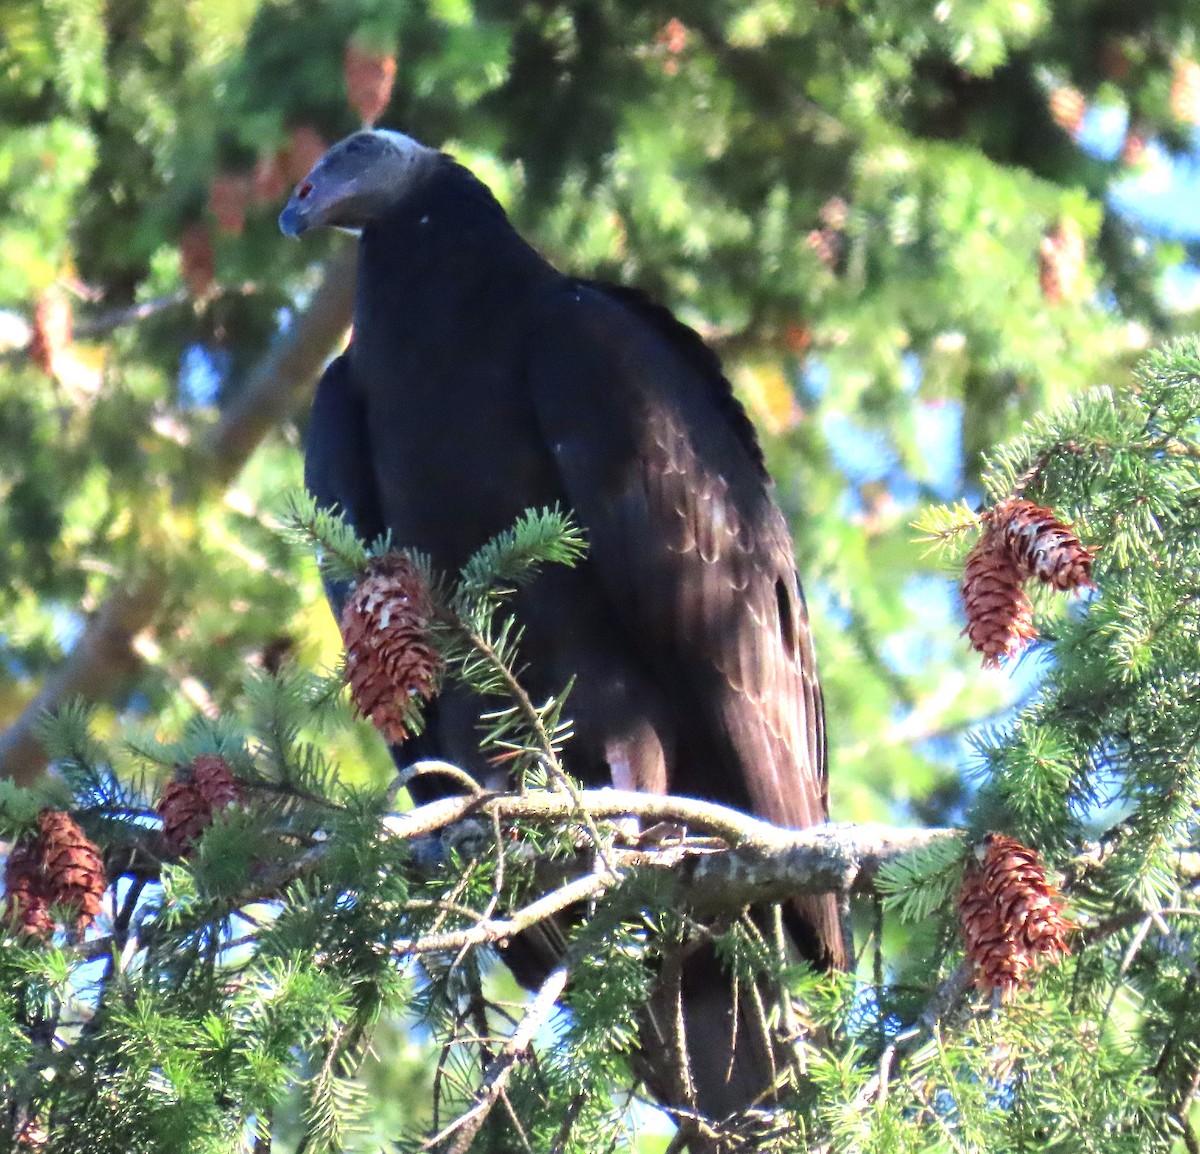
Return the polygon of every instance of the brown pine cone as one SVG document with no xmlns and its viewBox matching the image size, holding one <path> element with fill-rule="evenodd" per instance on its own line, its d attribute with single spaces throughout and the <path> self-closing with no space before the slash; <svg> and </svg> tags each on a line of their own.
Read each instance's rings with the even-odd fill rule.
<svg viewBox="0 0 1200 1154">
<path fill-rule="evenodd" d="M 162 819 L 164 840 L 169 852 L 177 856 L 184 856 L 191 848 L 212 821 L 212 811 L 193 783 L 189 780 L 178 777 L 166 783 L 162 791 L 156 809 Z"/>
<path fill-rule="evenodd" d="M 1001 659 L 1017 652 L 1029 640 L 1038 635 L 1032 621 L 1032 605 L 1022 587 L 1023 575 L 1002 534 L 989 524 L 967 558 L 961 590 L 967 619 L 964 631 L 975 650 L 984 654 L 984 668 L 997 668 Z"/>
<path fill-rule="evenodd" d="M 191 764 L 191 781 L 201 800 L 211 813 L 224 809 L 240 800 L 242 789 L 225 759 L 218 754 L 206 754 L 195 757 Z"/>
<path fill-rule="evenodd" d="M 1056 518 L 1052 510 L 1021 498 L 1010 498 L 996 505 L 987 515 L 990 529 L 1002 536 L 1014 559 L 1023 578 L 1032 576 L 1062 591 L 1091 587 L 1091 566 L 1096 552 L 1084 547 L 1071 528 Z"/>
<path fill-rule="evenodd" d="M 806 244 L 816 255 L 820 262 L 828 268 L 835 270 L 840 260 L 843 242 L 841 234 L 828 226 L 811 230 L 806 237 Z"/>
<path fill-rule="evenodd" d="M 982 993 L 989 995 L 996 990 L 1006 1002 L 1022 985 L 1032 963 L 1030 957 L 1011 936 L 993 897 L 987 892 L 979 869 L 971 869 L 966 874 L 957 900 L 968 959 L 976 966 L 976 985 Z"/>
<path fill-rule="evenodd" d="M 374 561 L 345 604 L 340 623 L 346 651 L 346 676 L 357 713 L 370 719 L 390 742 L 400 742 L 409 734 L 406 726 L 407 706 L 412 699 L 428 700 L 433 696 L 440 658 L 429 642 L 426 627 L 433 608 L 418 569 L 404 556 L 393 553 Z"/>
<path fill-rule="evenodd" d="M 1082 294 L 1086 261 L 1086 245 L 1080 226 L 1071 218 L 1064 218 L 1045 233 L 1039 247 L 1039 281 L 1044 298 L 1051 304 L 1077 299 Z"/>
<path fill-rule="evenodd" d="M 32 334 L 28 350 L 31 361 L 49 375 L 55 375 L 55 362 L 71 345 L 73 337 L 73 311 L 70 300 L 59 292 L 53 290 L 42 295 L 35 303 Z"/>
<path fill-rule="evenodd" d="M 343 74 L 346 83 L 349 103 L 359 114 L 365 125 L 373 125 L 386 108 L 391 98 L 396 72 L 396 59 L 393 55 L 372 50 L 353 41 L 346 46 L 343 61 Z"/>
<path fill-rule="evenodd" d="M 24 837 L 12 846 L 5 867 L 6 914 L 24 933 L 43 938 L 49 938 L 54 933 L 54 924 L 49 911 L 50 903 L 46 895 L 45 882 L 39 837 Z"/>
<path fill-rule="evenodd" d="M 989 833 L 976 854 L 981 863 L 966 872 L 958 903 L 968 958 L 977 965 L 977 985 L 985 992 L 997 991 L 1005 1001 L 1027 983 L 1029 973 L 1046 961 L 1055 962 L 1069 952 L 1068 938 L 1073 926 L 1063 913 L 1061 897 L 1042 866 L 1036 851 L 1003 834 Z"/>
<path fill-rule="evenodd" d="M 690 32 L 687 26 L 677 17 L 673 17 L 655 33 L 655 44 L 672 55 L 680 55 L 687 46 L 690 36 Z"/>
<path fill-rule="evenodd" d="M 47 808 L 39 814 L 38 823 L 41 834 L 41 853 L 46 896 L 51 906 L 60 905 L 77 909 L 76 929 L 81 931 L 89 927 L 102 907 L 102 899 L 108 884 L 101 854 L 68 813 Z"/>
<path fill-rule="evenodd" d="M 244 175 L 231 173 L 220 173 L 213 178 L 210 187 L 208 207 L 220 230 L 225 233 L 240 234 L 244 229 L 246 213 L 251 198 L 251 180 Z"/>
<path fill-rule="evenodd" d="M 271 202 L 279 200 L 287 193 L 289 185 L 286 158 L 282 149 L 259 157 L 255 165 L 251 179 L 251 191 L 253 200 L 257 202 Z"/>
<path fill-rule="evenodd" d="M 195 299 L 206 297 L 215 283 L 215 254 L 208 228 L 202 224 L 194 224 L 181 235 L 178 244 L 182 274 L 190 295 Z"/>
<path fill-rule="evenodd" d="M 301 125 L 291 131 L 287 148 L 281 154 L 289 184 L 296 184 L 305 178 L 325 152 L 328 146 L 322 135 L 311 125 Z"/>
<path fill-rule="evenodd" d="M 49 1133 L 42 1120 L 35 1115 L 27 1118 L 16 1126 L 14 1137 L 17 1148 L 22 1151 L 41 1151 L 49 1148 Z"/>
<path fill-rule="evenodd" d="M 1068 86 L 1062 86 L 1053 90 L 1049 97 L 1049 106 L 1052 118 L 1059 127 L 1073 136 L 1077 134 L 1082 126 L 1087 107 L 1086 98 L 1078 89 Z"/>
</svg>

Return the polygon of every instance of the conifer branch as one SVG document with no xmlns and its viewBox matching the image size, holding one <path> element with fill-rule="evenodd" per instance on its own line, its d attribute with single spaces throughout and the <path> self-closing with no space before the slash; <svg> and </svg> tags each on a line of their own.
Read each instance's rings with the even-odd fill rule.
<svg viewBox="0 0 1200 1154">
<path fill-rule="evenodd" d="M 551 971 L 529 1004 L 513 1032 L 486 1070 L 471 1107 L 425 1144 L 425 1149 L 444 1150 L 444 1154 L 464 1154 L 468 1150 L 506 1086 L 516 1066 L 527 1053 L 535 1034 L 548 1020 L 565 987 L 569 974 L 568 965 L 564 962 Z M 452 1138 L 443 1148 L 442 1143 Z"/>
</svg>

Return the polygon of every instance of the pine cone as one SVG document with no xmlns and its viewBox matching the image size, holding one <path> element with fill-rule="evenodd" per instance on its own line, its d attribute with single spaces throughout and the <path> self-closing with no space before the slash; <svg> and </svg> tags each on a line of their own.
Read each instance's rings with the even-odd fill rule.
<svg viewBox="0 0 1200 1154">
<path fill-rule="evenodd" d="M 1172 114 L 1176 120 L 1184 124 L 1193 125 L 1200 123 L 1200 64 L 1190 60 L 1179 60 L 1176 65 L 1169 94 L 1169 104 Z"/>
<path fill-rule="evenodd" d="M 246 176 L 232 173 L 220 173 L 214 177 L 210 186 L 208 207 L 221 231 L 232 234 L 240 234 L 244 229 L 246 213 L 251 195 L 251 182 Z"/>
<path fill-rule="evenodd" d="M 1065 218 L 1044 234 L 1039 247 L 1039 281 L 1044 298 L 1051 304 L 1079 298 L 1082 292 L 1086 262 L 1086 244 L 1078 224 L 1070 218 Z"/>
<path fill-rule="evenodd" d="M 1063 913 L 1060 895 L 1048 878 L 1036 852 L 1004 834 L 988 834 L 977 853 L 981 865 L 967 871 L 958 899 L 967 955 L 978 967 L 977 984 L 986 994 L 996 990 L 1005 1001 L 1027 982 L 1028 973 L 1046 961 L 1056 961 L 1069 952 L 1068 936 L 1073 927 Z"/>
<path fill-rule="evenodd" d="M 658 30 L 655 36 L 655 43 L 672 55 L 679 55 L 685 50 L 690 36 L 689 28 L 677 17 L 673 17 Z"/>
<path fill-rule="evenodd" d="M 839 232 L 827 226 L 817 229 L 811 230 L 806 237 L 806 244 L 826 267 L 835 271 L 840 259 L 842 247 L 842 237 Z"/>
<path fill-rule="evenodd" d="M 391 98 L 396 72 L 396 60 L 394 55 L 374 51 L 359 44 L 352 42 L 346 46 L 343 61 L 343 72 L 347 88 L 349 103 L 360 115 L 365 125 L 373 125 L 386 108 Z"/>
<path fill-rule="evenodd" d="M 101 854 L 68 813 L 47 808 L 39 814 L 38 823 L 41 834 L 41 856 L 46 896 L 50 904 L 73 907 L 77 910 L 76 929 L 81 931 L 89 927 L 101 909 L 103 896 L 108 885 Z"/>
<path fill-rule="evenodd" d="M 1147 159 L 1148 147 L 1148 129 L 1145 124 L 1137 121 L 1131 121 L 1126 131 L 1119 156 L 1120 163 L 1127 167 L 1136 168 L 1142 165 Z"/>
<path fill-rule="evenodd" d="M 358 714 L 369 718 L 390 742 L 400 742 L 408 735 L 405 723 L 406 707 L 411 698 L 431 699 L 440 658 L 428 641 L 426 625 L 433 608 L 419 573 L 408 559 L 398 554 L 390 554 L 374 562 L 345 605 L 340 624 L 346 651 L 346 676 Z"/>
<path fill-rule="evenodd" d="M 212 822 L 214 813 L 237 802 L 241 795 L 240 785 L 223 757 L 213 754 L 196 756 L 189 767 L 179 771 L 176 776 L 164 786 L 156 808 L 163 821 L 163 835 L 169 852 L 184 857 Z"/>
<path fill-rule="evenodd" d="M 33 329 L 28 351 L 31 361 L 48 375 L 55 376 L 55 360 L 70 347 L 73 337 L 73 312 L 70 300 L 60 293 L 51 291 L 44 294 L 37 300 L 34 310 Z"/>
<path fill-rule="evenodd" d="M 251 179 L 251 191 L 253 200 L 260 202 L 273 202 L 279 200 L 287 193 L 289 184 L 286 159 L 282 150 L 276 151 L 259 157 L 255 165 Z"/>
<path fill-rule="evenodd" d="M 997 504 L 987 515 L 990 530 L 1001 535 L 1017 564 L 1022 578 L 1033 576 L 1045 583 L 1065 591 L 1091 587 L 1091 566 L 1096 552 L 1084 547 L 1071 528 L 1056 518 L 1052 510 L 1020 498 L 1011 498 Z"/>
<path fill-rule="evenodd" d="M 840 196 L 833 196 L 824 202 L 819 211 L 819 220 L 824 227 L 840 232 L 844 230 L 847 224 L 849 215 L 849 206 L 846 200 Z"/>
<path fill-rule="evenodd" d="M 241 789 L 228 764 L 222 756 L 214 754 L 198 755 L 191 764 L 192 782 L 202 801 L 211 813 L 224 809 L 240 800 Z"/>
<path fill-rule="evenodd" d="M 54 932 L 54 924 L 49 912 L 50 903 L 46 895 L 39 838 L 24 837 L 12 846 L 5 867 L 6 914 L 25 933 L 46 939 Z"/>
<path fill-rule="evenodd" d="M 806 353 L 811 345 L 813 336 L 812 330 L 802 322 L 790 322 L 783 328 L 783 339 L 785 347 L 788 351 L 798 355 Z"/>
<path fill-rule="evenodd" d="M 1082 125 L 1086 112 L 1086 98 L 1078 89 L 1068 86 L 1061 86 L 1051 92 L 1049 98 L 1049 108 L 1053 119 L 1058 126 L 1073 136 L 1077 135 Z"/>
<path fill-rule="evenodd" d="M 984 654 L 984 668 L 997 668 L 1001 659 L 1014 653 L 1038 633 L 1032 623 L 1032 605 L 1022 588 L 1023 574 L 1003 536 L 989 524 L 967 558 L 962 589 L 967 624 L 964 630 L 975 650 Z"/>
<path fill-rule="evenodd" d="M 287 147 L 281 155 L 289 183 L 296 184 L 305 178 L 325 152 L 328 146 L 321 134 L 311 125 L 303 125 L 292 130 Z"/>
<path fill-rule="evenodd" d="M 192 298 L 205 298 L 215 283 L 215 256 L 211 238 L 207 227 L 202 224 L 194 224 L 181 235 L 178 244 L 182 275 Z"/>
<path fill-rule="evenodd" d="M 40 1118 L 35 1115 L 27 1118 L 16 1127 L 14 1137 L 17 1148 L 22 1151 L 40 1151 L 48 1149 L 49 1143 L 49 1132 Z"/>
</svg>

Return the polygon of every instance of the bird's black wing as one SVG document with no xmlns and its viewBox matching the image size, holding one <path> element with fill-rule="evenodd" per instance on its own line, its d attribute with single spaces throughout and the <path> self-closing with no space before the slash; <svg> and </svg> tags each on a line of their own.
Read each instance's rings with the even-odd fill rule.
<svg viewBox="0 0 1200 1154">
<path fill-rule="evenodd" d="M 672 791 L 726 802 L 782 825 L 803 828 L 827 817 L 824 715 L 805 603 L 798 583 L 789 531 L 772 497 L 752 430 L 711 352 L 666 310 L 625 292 L 616 296 L 597 286 L 579 284 L 544 305 L 529 349 L 530 381 L 537 413 L 571 504 L 589 539 L 589 554 L 611 599 L 615 618 L 669 694 L 676 726 L 677 764 L 669 784 Z M 812 960 L 827 964 L 841 955 L 833 900 L 803 902 L 802 949 Z"/>
<path fill-rule="evenodd" d="M 328 365 L 317 387 L 311 412 L 305 452 L 305 485 L 320 506 L 340 511 L 363 541 L 369 544 L 384 532 L 385 526 L 379 506 L 365 403 L 354 386 L 349 355 L 344 353 Z M 347 593 L 347 583 L 326 580 L 326 592 L 335 616 L 339 618 Z"/>
</svg>

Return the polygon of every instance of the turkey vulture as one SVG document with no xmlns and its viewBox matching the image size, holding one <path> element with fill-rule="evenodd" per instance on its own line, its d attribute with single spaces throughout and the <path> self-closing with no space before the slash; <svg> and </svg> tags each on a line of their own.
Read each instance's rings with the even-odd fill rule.
<svg viewBox="0 0 1200 1154">
<path fill-rule="evenodd" d="M 786 827 L 805 827 L 827 819 L 825 724 L 810 632 L 790 541 L 754 432 L 712 350 L 668 311 L 637 291 L 572 277 L 556 270 L 520 237 L 487 187 L 449 156 L 392 130 L 358 131 L 332 147 L 297 187 L 279 219 L 289 237 L 327 225 L 360 232 L 353 340 L 326 371 L 316 392 L 306 453 L 306 484 L 321 504 L 340 507 L 365 540 L 390 530 L 394 544 L 422 551 L 450 573 L 530 507 L 570 508 L 589 541 L 588 557 L 575 568 L 549 567 L 515 596 L 528 692 L 542 700 L 575 680 L 569 704 L 575 732 L 564 753 L 568 770 L 584 783 L 681 794 L 731 805 Z M 685 962 L 682 987 L 696 1103 L 718 1118 L 749 1103 L 767 1088 L 766 1058 L 734 1029 L 730 984 L 709 951 L 699 950 Z M 477 750 L 481 701 L 451 686 L 432 704 L 425 733 L 398 751 L 401 761 L 436 756 L 464 766 L 485 780 L 496 773 Z M 830 897 L 798 899 L 788 908 L 787 925 L 799 954 L 820 968 L 845 963 L 835 901 Z M 524 982 L 539 981 L 537 952 L 511 948 L 505 959 Z M 653 1041 L 643 1039 L 647 1083 L 664 1100 L 673 1092 L 653 1071 Z M 421 801 L 431 787 L 424 778 L 414 786 Z"/>
</svg>

